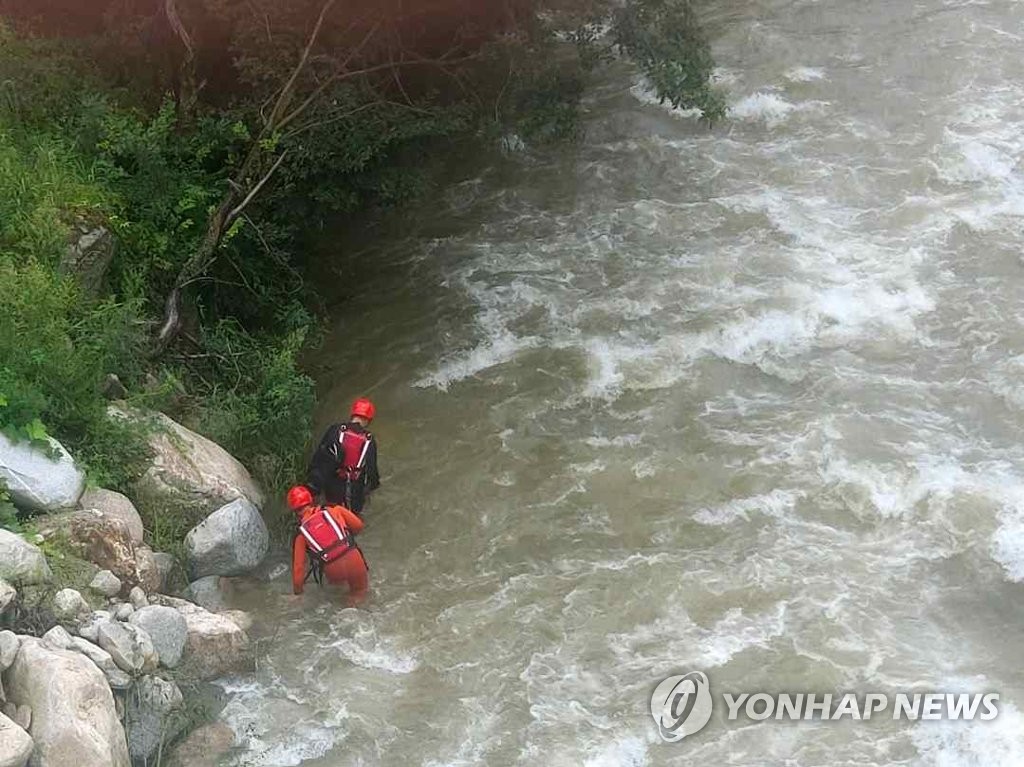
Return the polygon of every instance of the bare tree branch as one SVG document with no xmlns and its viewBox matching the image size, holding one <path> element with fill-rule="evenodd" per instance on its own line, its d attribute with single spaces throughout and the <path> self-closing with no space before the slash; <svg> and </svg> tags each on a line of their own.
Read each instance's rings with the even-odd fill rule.
<svg viewBox="0 0 1024 767">
<path fill-rule="evenodd" d="M 251 202 L 280 166 L 283 162 L 289 151 L 284 150 L 270 169 L 250 191 L 240 204 L 229 212 L 225 221 L 225 228 L 230 226 L 233 222 Z"/>
<path fill-rule="evenodd" d="M 176 0 L 164 0 L 164 9 L 168 22 L 172 29 L 186 49 L 188 61 L 194 58 L 194 49 L 191 37 L 183 24 L 177 11 Z"/>
<path fill-rule="evenodd" d="M 273 130 L 277 130 L 277 124 L 289 106 L 297 80 L 304 69 L 309 58 L 310 53 L 318 38 L 326 16 L 337 0 L 327 0 L 323 6 L 298 63 L 293 70 L 283 89 L 268 120 L 268 126 Z"/>
</svg>

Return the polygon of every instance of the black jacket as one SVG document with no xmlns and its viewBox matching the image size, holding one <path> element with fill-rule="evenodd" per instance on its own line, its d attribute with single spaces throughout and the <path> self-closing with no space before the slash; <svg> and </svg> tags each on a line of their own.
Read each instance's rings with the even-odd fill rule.
<svg viewBox="0 0 1024 767">
<path fill-rule="evenodd" d="M 334 424 L 326 430 L 311 460 L 307 475 L 306 483 L 315 494 L 322 492 L 328 504 L 339 504 L 347 507 L 357 514 L 361 514 L 367 494 L 380 486 L 376 441 L 372 434 L 356 421 L 343 424 Z M 342 426 L 347 430 L 356 433 L 368 435 L 369 441 L 363 471 L 358 479 L 351 482 L 339 476 L 339 472 L 343 459 L 340 448 L 339 439 Z"/>
</svg>

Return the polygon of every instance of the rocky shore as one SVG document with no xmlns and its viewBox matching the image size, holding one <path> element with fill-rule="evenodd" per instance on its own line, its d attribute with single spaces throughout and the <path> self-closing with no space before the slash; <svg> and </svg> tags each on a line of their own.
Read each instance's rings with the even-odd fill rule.
<svg viewBox="0 0 1024 767">
<path fill-rule="evenodd" d="M 253 647 L 247 632 L 252 622 L 244 612 L 226 610 L 220 586 L 222 577 L 249 575 L 262 564 L 269 546 L 269 534 L 261 513 L 265 497 L 244 467 L 221 447 L 159 413 L 143 413 L 116 402 L 109 411 L 113 417 L 148 421 L 153 458 L 147 471 L 128 496 L 101 488 L 87 488 L 84 474 L 64 448 L 53 440 L 48 451 L 0 436 L 0 479 L 20 513 L 32 515 L 26 535 L 0 528 L 0 767 L 41 767 L 211 764 L 233 744 L 233 734 L 222 725 L 204 723 L 187 698 L 188 692 L 213 679 L 253 668 Z M 183 510 L 199 521 L 185 536 L 180 557 L 150 549 L 140 509 L 146 502 Z M 52 559 L 55 551 L 67 552 L 79 565 L 73 584 Z"/>
</svg>

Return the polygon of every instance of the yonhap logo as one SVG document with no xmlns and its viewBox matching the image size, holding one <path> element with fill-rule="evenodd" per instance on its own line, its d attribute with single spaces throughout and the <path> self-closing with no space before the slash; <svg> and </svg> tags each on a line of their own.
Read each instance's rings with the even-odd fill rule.
<svg viewBox="0 0 1024 767">
<path fill-rule="evenodd" d="M 721 692 L 721 721 L 732 722 L 742 719 L 758 723 L 768 720 L 792 722 L 888 719 L 895 721 L 947 720 L 984 723 L 995 719 L 999 713 L 1000 694 L 996 692 L 940 691 L 895 691 L 887 693 L 873 691 L 828 693 L 812 692 L 780 693 L 741 693 Z M 650 709 L 660 736 L 666 742 L 675 743 L 702 730 L 710 720 L 713 704 L 708 678 L 703 672 L 692 671 L 686 674 L 670 676 L 659 683 L 651 696 Z"/>
<path fill-rule="evenodd" d="M 703 672 L 696 671 L 681 675 L 670 676 L 657 685 L 651 697 L 651 713 L 657 725 L 659 734 L 665 742 L 676 742 L 703 729 L 710 720 L 712 709 L 712 698 L 707 677 Z"/>
</svg>

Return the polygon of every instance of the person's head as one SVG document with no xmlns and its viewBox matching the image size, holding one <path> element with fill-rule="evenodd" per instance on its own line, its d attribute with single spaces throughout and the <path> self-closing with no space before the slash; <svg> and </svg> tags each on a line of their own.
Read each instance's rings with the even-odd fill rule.
<svg viewBox="0 0 1024 767">
<path fill-rule="evenodd" d="M 293 487 L 288 491 L 287 500 L 290 509 L 294 512 L 298 513 L 312 504 L 314 500 L 312 493 L 309 488 L 303 485 Z"/>
<path fill-rule="evenodd" d="M 375 415 L 375 407 L 371 400 L 364 397 L 360 397 L 354 401 L 350 410 L 350 417 L 355 421 L 365 426 L 369 424 L 373 419 Z"/>
</svg>

